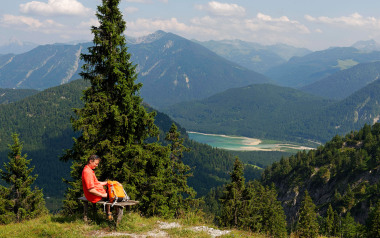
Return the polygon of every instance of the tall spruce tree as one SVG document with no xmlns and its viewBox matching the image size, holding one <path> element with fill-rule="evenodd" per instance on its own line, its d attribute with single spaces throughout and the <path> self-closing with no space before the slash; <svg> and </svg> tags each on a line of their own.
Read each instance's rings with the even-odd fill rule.
<svg viewBox="0 0 380 238">
<path fill-rule="evenodd" d="M 121 182 L 130 197 L 140 201 L 140 208 L 145 215 L 162 215 L 169 216 L 173 213 L 169 204 L 168 187 L 170 180 L 170 148 L 156 142 L 148 144 L 145 139 L 152 137 L 158 137 L 159 131 L 154 122 L 155 112 L 148 113 L 142 105 L 142 99 L 139 94 L 142 83 L 135 83 L 137 78 L 136 67 L 130 60 L 131 56 L 127 51 L 126 42 L 124 34 L 126 24 L 118 7 L 120 0 L 102 0 L 102 5 L 98 6 L 97 15 L 100 25 L 92 28 L 94 46 L 88 48 L 89 53 L 80 55 L 85 63 L 80 74 L 84 80 L 90 81 L 91 85 L 84 93 L 83 100 L 85 104 L 83 108 L 74 110 L 77 116 L 72 122 L 74 130 L 82 133 L 75 141 L 73 146 L 61 159 L 65 161 L 73 161 L 71 175 L 74 180 L 68 182 L 70 186 L 67 191 L 64 203 L 64 211 L 71 213 L 77 211 L 81 206 L 77 198 L 82 196 L 81 172 L 90 154 L 98 154 L 101 158 L 101 162 L 96 172 L 99 181 L 109 179 Z"/>
<path fill-rule="evenodd" d="M 169 173 L 171 173 L 169 177 L 170 181 L 167 186 L 171 185 L 169 203 L 175 212 L 177 216 L 181 215 L 185 211 L 189 209 L 192 201 L 196 194 L 193 188 L 192 188 L 187 185 L 187 178 L 193 175 L 190 172 L 190 167 L 184 164 L 182 159 L 183 157 L 183 153 L 191 150 L 183 145 L 184 141 L 177 129 L 177 126 L 173 123 L 169 131 L 166 135 L 165 140 L 169 142 L 170 152 L 170 164 Z M 184 197 L 185 194 L 188 197 Z"/>
<path fill-rule="evenodd" d="M 12 134 L 13 141 L 13 145 L 9 145 L 10 151 L 8 155 L 9 162 L 4 164 L 5 171 L 0 170 L 1 177 L 10 187 L 4 187 L 0 186 L 0 223 L 20 222 L 20 221 L 37 217 L 47 212 L 44 201 L 42 190 L 35 187 L 32 191 L 31 187 L 38 175 L 31 175 L 35 167 L 29 167 L 31 160 L 27 160 L 27 155 L 22 155 L 22 143 L 20 142 L 17 134 Z"/>
<path fill-rule="evenodd" d="M 326 235 L 331 236 L 335 235 L 334 228 L 334 226 L 339 225 L 334 223 L 335 222 L 334 211 L 332 207 L 331 203 L 330 203 L 328 208 L 325 220 L 325 231 Z"/>
<path fill-rule="evenodd" d="M 318 236 L 318 228 L 317 215 L 315 211 L 316 207 L 311 198 L 309 195 L 307 190 L 305 190 L 305 192 L 304 197 L 299 210 L 299 216 L 296 231 L 300 238 L 301 237 L 313 238 Z"/>
<path fill-rule="evenodd" d="M 281 202 L 277 200 L 277 192 L 275 189 L 274 184 L 272 187 L 264 186 L 256 180 L 252 182 L 250 181 L 247 185 L 244 192 L 241 219 L 240 217 L 242 227 L 251 231 L 265 233 L 271 236 L 276 237 L 287 237 L 286 222 L 286 218 Z"/>
<path fill-rule="evenodd" d="M 223 196 L 222 195 L 221 201 L 222 207 L 221 224 L 228 227 L 240 227 L 240 222 L 239 218 L 242 211 L 242 203 L 243 193 L 245 188 L 244 167 L 243 163 L 236 157 L 231 174 L 231 182 L 226 185 Z"/>
</svg>

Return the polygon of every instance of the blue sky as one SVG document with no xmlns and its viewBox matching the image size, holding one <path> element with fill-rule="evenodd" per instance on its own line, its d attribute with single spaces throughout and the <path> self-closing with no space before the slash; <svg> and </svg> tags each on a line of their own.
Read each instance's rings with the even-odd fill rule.
<svg viewBox="0 0 380 238">
<path fill-rule="evenodd" d="M 194 39 L 202 41 L 210 40 L 237 39 L 264 44 L 270 44 L 283 43 L 299 47 L 304 47 L 314 50 L 320 50 L 335 46 L 349 46 L 358 41 L 373 39 L 380 43 L 380 1 L 376 0 L 255 0 L 225 0 L 221 1 L 181 0 L 121 0 L 120 6 L 127 24 L 126 35 L 138 37 L 146 35 L 158 30 L 175 33 L 188 39 Z M 95 13 L 97 5 L 101 4 L 101 0 L 2 0 L 0 11 L 0 45 L 5 45 L 12 41 L 31 42 L 39 44 L 45 44 L 92 40 L 90 27 L 97 24 Z"/>
</svg>

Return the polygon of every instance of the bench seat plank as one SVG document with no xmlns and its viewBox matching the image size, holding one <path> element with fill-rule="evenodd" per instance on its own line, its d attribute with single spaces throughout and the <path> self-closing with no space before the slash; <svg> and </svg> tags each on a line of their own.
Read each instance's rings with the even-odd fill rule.
<svg viewBox="0 0 380 238">
<path fill-rule="evenodd" d="M 138 201 L 132 200 L 128 200 L 124 202 L 118 202 L 113 206 L 121 206 L 121 207 L 137 205 L 140 202 Z M 98 201 L 97 204 L 101 204 L 111 205 L 114 203 L 102 201 Z M 81 197 L 77 199 L 88 202 L 88 200 L 84 197 Z"/>
<path fill-rule="evenodd" d="M 131 206 L 136 205 L 140 202 L 139 201 L 131 200 L 127 200 L 129 201 L 122 202 L 118 202 L 115 204 L 113 205 L 116 207 L 117 215 L 117 224 L 121 221 L 123 214 L 123 208 L 126 206 Z M 84 202 L 84 220 L 87 221 L 87 217 L 88 205 L 89 201 L 85 198 L 87 197 L 79 197 L 81 198 L 77 198 L 83 202 Z M 112 205 L 114 203 L 103 201 L 99 201 L 95 204 L 100 204 L 104 205 L 104 204 L 108 205 Z"/>
</svg>

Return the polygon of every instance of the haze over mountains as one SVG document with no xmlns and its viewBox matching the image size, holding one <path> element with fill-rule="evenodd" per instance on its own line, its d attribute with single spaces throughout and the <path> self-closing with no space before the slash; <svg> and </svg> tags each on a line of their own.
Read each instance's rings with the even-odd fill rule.
<svg viewBox="0 0 380 238">
<path fill-rule="evenodd" d="M 282 64 L 286 62 L 291 58 L 295 56 L 304 56 L 312 52 L 308 49 L 292 47 L 288 45 L 280 44 L 268 46 L 264 46 L 256 43 L 246 42 L 239 40 L 223 40 L 221 41 L 210 41 L 204 42 L 194 41 L 200 44 L 229 60 L 245 67 L 254 71 L 261 73 L 265 73 L 269 69 L 275 66 Z"/>
<path fill-rule="evenodd" d="M 18 40 L 14 39 L 10 39 L 8 43 L 9 44 L 1 45 L 0 48 L 0 54 L 21 54 L 29 51 L 38 46 L 38 45 L 35 44 L 30 42 L 22 42 Z"/>
</svg>

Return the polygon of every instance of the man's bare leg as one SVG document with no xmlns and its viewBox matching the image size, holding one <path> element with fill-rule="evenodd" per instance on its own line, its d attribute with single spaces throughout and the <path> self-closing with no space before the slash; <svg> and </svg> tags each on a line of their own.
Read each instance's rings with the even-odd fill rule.
<svg viewBox="0 0 380 238">
<path fill-rule="evenodd" d="M 108 220 L 113 220 L 113 217 L 111 211 L 110 212 L 111 205 L 106 205 L 106 209 L 107 215 Z"/>
</svg>

